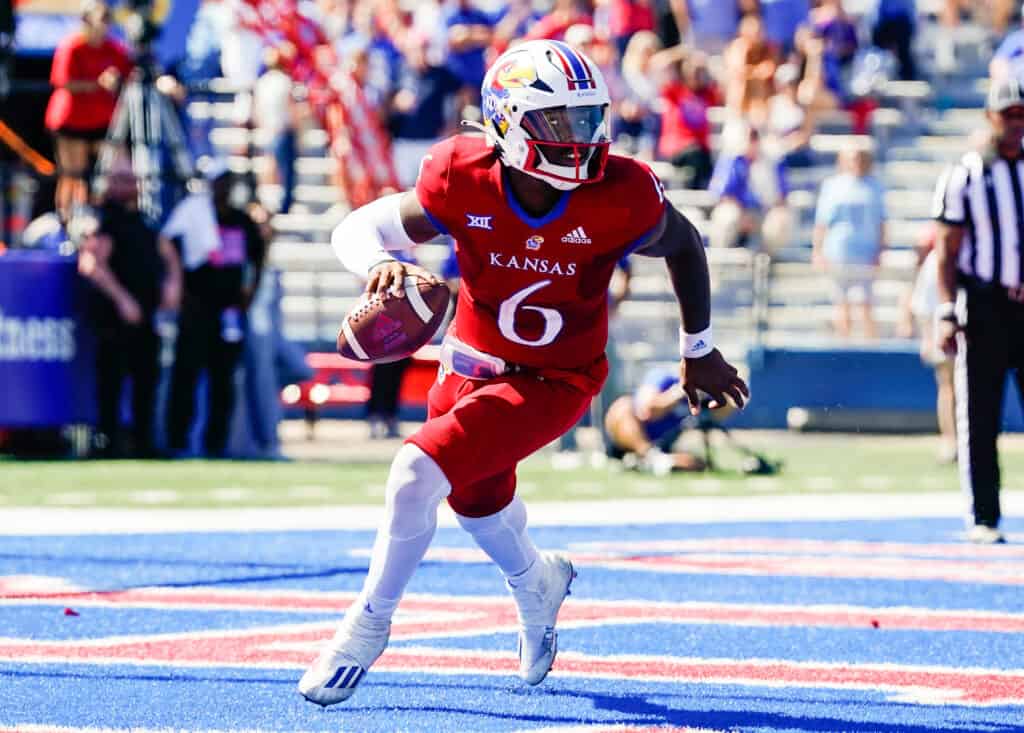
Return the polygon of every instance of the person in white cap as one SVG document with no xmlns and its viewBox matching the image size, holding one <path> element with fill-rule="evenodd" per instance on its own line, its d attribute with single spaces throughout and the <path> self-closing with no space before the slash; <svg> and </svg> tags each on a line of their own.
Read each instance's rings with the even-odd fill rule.
<svg viewBox="0 0 1024 733">
<path fill-rule="evenodd" d="M 992 142 L 981 150 L 971 150 L 941 175 L 936 188 L 933 215 L 937 223 L 938 304 L 935 310 L 936 343 L 945 353 L 955 356 L 954 375 L 959 466 L 962 491 L 970 500 L 966 517 L 968 538 L 973 542 L 987 544 L 1006 541 L 999 527 L 1001 519 L 1000 490 L 1001 479 L 997 448 L 1007 374 L 1014 369 L 1019 388 L 1024 386 L 1024 152 L 1024 91 L 1019 80 L 1011 77 L 992 81 L 989 88 L 986 113 Z"/>
</svg>

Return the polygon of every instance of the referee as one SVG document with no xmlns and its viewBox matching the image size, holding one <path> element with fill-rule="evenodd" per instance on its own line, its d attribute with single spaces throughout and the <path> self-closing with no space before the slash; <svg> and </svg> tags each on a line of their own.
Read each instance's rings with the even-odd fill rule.
<svg viewBox="0 0 1024 733">
<path fill-rule="evenodd" d="M 987 119 L 992 134 L 986 148 L 968 153 L 958 163 L 944 172 L 937 185 L 934 214 L 937 220 L 938 300 L 936 315 L 936 342 L 947 354 L 955 354 L 955 390 L 961 487 L 971 501 L 967 536 L 974 543 L 989 544 L 1005 542 L 999 527 L 1001 516 L 999 496 L 1000 480 L 997 445 L 1007 372 L 1015 370 L 1019 388 L 1024 388 L 1024 290 L 1022 286 L 1024 238 L 1024 91 L 1016 78 L 991 82 L 987 103 Z"/>
</svg>

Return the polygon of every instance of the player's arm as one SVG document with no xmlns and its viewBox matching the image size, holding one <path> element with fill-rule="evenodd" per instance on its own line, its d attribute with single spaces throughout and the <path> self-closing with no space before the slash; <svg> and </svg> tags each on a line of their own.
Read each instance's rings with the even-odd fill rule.
<svg viewBox="0 0 1024 733">
<path fill-rule="evenodd" d="M 404 291 L 404 277 L 409 274 L 416 274 L 432 282 L 439 282 L 432 273 L 415 265 L 397 260 L 392 252 L 412 249 L 417 244 L 430 240 L 440 234 L 426 213 L 413 191 L 385 196 L 350 212 L 334 230 L 331 239 L 332 248 L 345 268 L 359 276 L 367 279 L 366 292 L 381 294 L 389 290 L 400 298 Z"/>
<path fill-rule="evenodd" d="M 665 259 L 674 291 L 680 306 L 683 330 L 682 337 L 681 384 L 689 400 L 691 412 L 696 415 L 700 409 L 699 390 L 706 392 L 712 396 L 711 408 L 725 405 L 730 400 L 741 408 L 750 394 L 746 383 L 713 345 L 710 312 L 710 276 L 702 238 L 689 220 L 669 204 L 665 208 L 660 223 L 650 235 L 647 243 L 640 246 L 635 252 L 646 256 L 661 257 Z"/>
</svg>

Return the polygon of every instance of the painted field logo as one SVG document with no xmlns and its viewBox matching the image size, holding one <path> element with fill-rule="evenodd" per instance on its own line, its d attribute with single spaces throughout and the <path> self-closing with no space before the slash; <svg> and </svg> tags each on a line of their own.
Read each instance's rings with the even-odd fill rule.
<svg viewBox="0 0 1024 733">
<path fill-rule="evenodd" d="M 48 593 L 40 583 L 6 582 L 0 577 L 0 606 L 74 607 L 84 616 L 93 608 L 221 611 L 217 614 L 195 613 L 196 625 L 232 610 L 253 619 L 253 628 L 199 628 L 188 632 L 131 634 L 127 617 L 124 630 L 113 629 L 110 637 L 72 640 L 0 639 L 0 660 L 19 664 L 69 664 L 290 669 L 303 670 L 335 628 L 332 620 L 258 626 L 261 613 L 333 614 L 353 601 L 355 593 L 320 593 L 285 590 L 263 591 L 158 588 L 96 593 L 69 588 L 57 578 Z M 565 650 L 560 652 L 552 674 L 565 677 L 604 678 L 685 684 L 820 688 L 882 693 L 891 701 L 968 706 L 1024 705 L 1024 671 L 894 664 L 715 658 L 656 655 L 594 655 Z M 1024 614 L 821 606 L 817 607 L 738 604 L 568 600 L 559 616 L 559 629 L 646 624 L 860 627 L 868 616 L 881 618 L 883 624 L 904 630 L 967 628 L 982 622 L 988 632 L 1019 634 L 1024 628 Z M 391 640 L 422 643 L 392 645 L 374 666 L 374 670 L 407 673 L 513 675 L 518 665 L 512 648 L 465 648 L 465 644 L 445 647 L 442 640 L 505 634 L 510 641 L 519 627 L 513 606 L 508 597 L 432 596 L 409 595 L 392 627 Z"/>
</svg>

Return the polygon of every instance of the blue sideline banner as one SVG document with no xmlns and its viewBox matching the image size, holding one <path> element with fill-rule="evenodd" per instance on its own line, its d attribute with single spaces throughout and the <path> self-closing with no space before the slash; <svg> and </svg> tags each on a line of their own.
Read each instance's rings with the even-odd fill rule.
<svg viewBox="0 0 1024 733">
<path fill-rule="evenodd" d="M 42 427 L 95 422 L 94 342 L 86 320 L 84 299 L 86 284 L 78 277 L 76 259 L 41 252 L 21 253 L 14 251 L 0 257 L 0 427 Z"/>
</svg>

